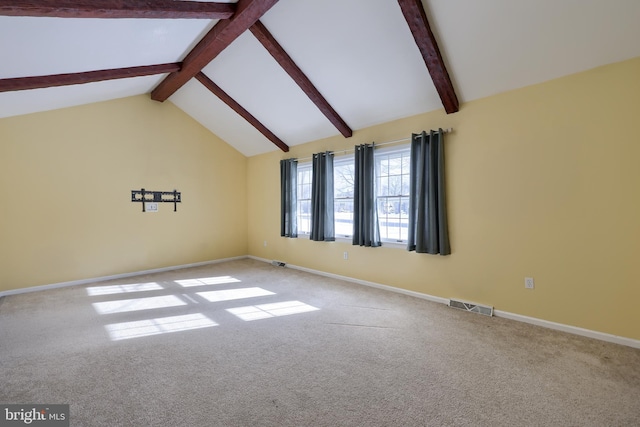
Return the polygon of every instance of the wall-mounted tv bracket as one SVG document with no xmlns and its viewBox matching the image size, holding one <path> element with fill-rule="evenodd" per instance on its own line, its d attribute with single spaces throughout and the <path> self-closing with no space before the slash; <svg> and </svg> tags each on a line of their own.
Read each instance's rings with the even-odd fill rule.
<svg viewBox="0 0 640 427">
<path fill-rule="evenodd" d="M 142 202 L 142 212 L 146 212 L 145 205 L 146 202 L 161 203 L 174 203 L 174 212 L 177 212 L 177 203 L 181 203 L 181 193 L 174 189 L 172 192 L 152 191 L 146 190 L 143 188 L 140 190 L 131 190 L 131 202 Z"/>
</svg>

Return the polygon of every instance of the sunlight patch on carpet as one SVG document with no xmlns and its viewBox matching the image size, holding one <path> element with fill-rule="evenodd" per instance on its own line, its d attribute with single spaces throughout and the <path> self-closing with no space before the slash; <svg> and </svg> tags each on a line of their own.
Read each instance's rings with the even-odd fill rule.
<svg viewBox="0 0 640 427">
<path fill-rule="evenodd" d="M 90 296 L 95 296 L 117 294 L 124 293 L 139 292 L 155 290 L 160 290 L 164 288 L 158 284 L 154 282 L 148 283 L 140 283 L 120 285 L 98 286 L 90 287 L 86 288 L 87 294 Z"/>
<path fill-rule="evenodd" d="M 180 306 L 188 304 L 176 296 L 172 295 L 166 295 L 168 296 L 163 296 L 143 298 L 123 300 L 100 302 L 92 304 L 97 313 L 102 314 L 107 314 L 127 312 L 145 310 Z"/>
<path fill-rule="evenodd" d="M 231 289 L 215 291 L 201 292 L 195 293 L 199 296 L 206 299 L 211 302 L 217 302 L 248 298 L 264 296 L 275 295 L 275 293 L 269 291 L 258 287 L 250 287 L 252 288 Z"/>
<path fill-rule="evenodd" d="M 241 281 L 231 276 L 217 276 L 219 277 L 214 277 L 194 279 L 176 280 L 175 282 L 184 287 L 190 287 L 208 285 L 212 285 L 232 283 L 242 282 Z"/>
<path fill-rule="evenodd" d="M 184 331 L 215 326 L 219 325 L 202 314 L 198 313 L 194 314 L 151 319 L 104 325 L 112 341 L 169 333 Z"/>
<path fill-rule="evenodd" d="M 319 308 L 297 301 L 288 301 L 284 302 L 242 307 L 227 309 L 229 313 L 233 314 L 243 320 L 250 321 L 283 316 L 302 313 L 319 310 Z"/>
</svg>

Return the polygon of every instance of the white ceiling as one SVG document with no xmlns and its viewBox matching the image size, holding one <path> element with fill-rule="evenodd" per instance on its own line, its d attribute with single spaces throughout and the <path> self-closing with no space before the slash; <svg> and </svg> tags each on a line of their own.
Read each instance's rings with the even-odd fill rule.
<svg viewBox="0 0 640 427">
<path fill-rule="evenodd" d="M 464 102 L 614 62 L 640 56 L 640 0 L 422 0 L 463 108 Z M 396 0 L 281 0 L 260 20 L 351 128 L 355 130 L 378 123 L 443 108 Z M 0 79 L 178 62 L 217 21 L 201 20 L 85 19 L 0 17 Z M 204 73 L 289 146 L 340 134 L 251 34 L 246 32 L 205 68 Z M 0 118 L 151 92 L 164 76 L 160 75 L 44 89 L 0 93 Z M 247 157 L 279 149 L 194 79 L 169 98 L 176 105 Z"/>
</svg>

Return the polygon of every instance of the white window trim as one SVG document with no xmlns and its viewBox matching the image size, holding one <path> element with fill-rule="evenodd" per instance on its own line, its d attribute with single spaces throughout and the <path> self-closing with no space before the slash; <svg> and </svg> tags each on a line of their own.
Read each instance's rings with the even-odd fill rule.
<svg viewBox="0 0 640 427">
<path fill-rule="evenodd" d="M 356 165 L 355 164 L 354 154 L 349 155 L 334 156 L 334 171 L 336 166 L 340 166 L 346 164 Z M 351 231 L 351 234 L 339 234 L 335 233 L 335 239 L 345 240 L 352 241 L 353 236 L 353 232 Z M 335 177 L 334 180 L 334 204 L 336 200 L 335 181 Z M 351 200 L 353 204 L 353 197 L 349 198 L 342 198 L 345 200 Z M 336 218 L 334 221 L 334 225 L 335 229 L 337 229 Z"/>
<path fill-rule="evenodd" d="M 309 162 L 299 162 L 297 167 L 298 171 L 298 172 L 306 170 L 310 170 L 312 174 L 312 164 L 309 160 Z M 300 231 L 300 222 L 298 217 L 298 236 L 310 236 L 310 231 Z M 300 199 L 297 199 L 296 214 L 298 211 L 298 209 L 300 205 Z M 311 198 L 309 199 L 301 199 L 304 200 L 311 200 Z M 295 190 L 298 191 L 298 189 Z"/>
<path fill-rule="evenodd" d="M 410 157 L 410 144 L 403 144 L 387 147 L 375 148 L 374 153 L 374 162 L 377 166 L 377 161 L 376 157 L 387 156 L 393 154 L 400 153 L 404 153 L 408 152 Z M 396 239 L 381 238 L 381 242 L 383 243 L 383 246 L 389 247 L 406 248 L 407 240 L 403 240 L 399 241 Z M 378 197 L 376 194 L 376 199 Z"/>
</svg>

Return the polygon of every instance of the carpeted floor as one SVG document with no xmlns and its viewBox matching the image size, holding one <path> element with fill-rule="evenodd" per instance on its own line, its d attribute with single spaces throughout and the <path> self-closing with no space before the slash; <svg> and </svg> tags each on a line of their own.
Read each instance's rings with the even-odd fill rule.
<svg viewBox="0 0 640 427">
<path fill-rule="evenodd" d="M 461 312 L 436 303 L 301 272 L 249 259 L 147 276 L 5 297 L 0 300 L 0 403 L 69 403 L 72 426 L 624 426 L 640 426 L 640 350 L 598 341 L 503 319 Z"/>
</svg>

